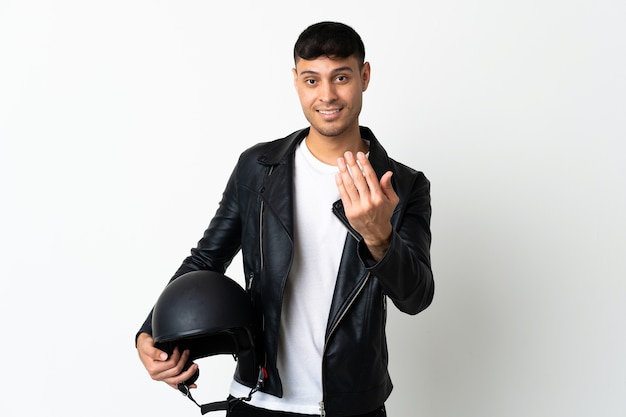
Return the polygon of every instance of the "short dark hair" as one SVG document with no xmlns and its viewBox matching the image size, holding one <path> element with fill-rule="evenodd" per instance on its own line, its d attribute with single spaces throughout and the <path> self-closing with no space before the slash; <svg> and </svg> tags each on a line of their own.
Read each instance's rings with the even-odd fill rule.
<svg viewBox="0 0 626 417">
<path fill-rule="evenodd" d="M 296 63 L 300 59 L 312 60 L 324 56 L 331 58 L 346 58 L 354 55 L 361 66 L 365 62 L 365 50 L 363 42 L 359 34 L 351 27 L 343 23 L 328 21 L 323 21 L 309 26 L 301 33 L 294 46 L 294 60 Z"/>
</svg>

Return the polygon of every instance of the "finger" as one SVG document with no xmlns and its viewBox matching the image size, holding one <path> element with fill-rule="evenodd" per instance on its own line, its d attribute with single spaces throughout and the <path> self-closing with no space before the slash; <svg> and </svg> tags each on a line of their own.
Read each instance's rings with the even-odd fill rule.
<svg viewBox="0 0 626 417">
<path fill-rule="evenodd" d="M 374 194 L 378 194 L 381 190 L 380 184 L 375 171 L 372 166 L 366 155 L 362 152 L 357 152 L 357 161 L 360 167 L 360 171 L 366 183 L 368 192 Z"/>
<path fill-rule="evenodd" d="M 336 177 L 336 181 L 339 192 L 344 204 L 349 203 L 353 200 L 359 200 L 359 193 L 355 185 L 351 175 L 348 168 L 345 158 L 338 158 L 337 163 L 338 169 L 339 171 Z"/>
<path fill-rule="evenodd" d="M 158 349 L 154 345 L 154 341 L 152 337 L 144 333 L 138 338 L 137 347 L 138 352 L 143 362 L 147 358 L 154 360 L 167 360 L 168 354 Z"/>
<path fill-rule="evenodd" d="M 149 372 L 153 380 L 164 381 L 170 383 L 172 377 L 179 375 L 182 371 L 189 355 L 188 350 L 181 353 L 177 347 L 176 347 L 166 361 L 154 361 L 151 365 Z"/>
<path fill-rule="evenodd" d="M 353 183 L 358 192 L 361 198 L 368 198 L 369 194 L 369 189 L 368 184 L 363 174 L 362 169 L 357 160 L 351 152 L 346 152 L 344 155 L 351 177 Z M 358 152 L 357 155 L 361 154 L 362 159 L 367 159 L 362 152 Z"/>
<path fill-rule="evenodd" d="M 198 369 L 198 365 L 196 363 L 192 363 L 189 368 L 182 372 L 178 372 L 173 376 L 163 379 L 163 381 L 174 387 L 181 383 L 184 383 L 192 378 Z M 187 387 L 195 387 L 195 384 L 191 384 Z"/>
<path fill-rule="evenodd" d="M 344 201 L 345 201 L 350 198 L 349 197 L 343 183 L 342 176 L 340 172 L 337 172 L 335 176 L 335 180 L 338 192 L 339 192 L 340 198 Z"/>
<path fill-rule="evenodd" d="M 164 361 L 168 360 L 169 356 L 166 352 L 155 347 L 153 347 L 150 352 L 150 356 L 155 360 L 162 361 Z"/>
</svg>

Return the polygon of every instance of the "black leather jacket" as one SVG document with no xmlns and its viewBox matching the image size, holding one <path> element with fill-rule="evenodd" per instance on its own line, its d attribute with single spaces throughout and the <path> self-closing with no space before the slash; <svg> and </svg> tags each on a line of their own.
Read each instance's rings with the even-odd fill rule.
<svg viewBox="0 0 626 417">
<path fill-rule="evenodd" d="M 403 313 L 416 314 L 429 306 L 433 298 L 434 284 L 430 263 L 430 184 L 424 175 L 391 159 L 368 128 L 361 127 L 361 135 L 370 142 L 369 159 L 379 178 L 390 169 L 393 173 L 393 185 L 400 201 L 392 216 L 393 233 L 389 250 L 380 262 L 375 262 L 357 232 L 351 228 L 344 214 L 341 200 L 333 204 L 332 211 L 342 220 L 348 231 L 328 320 L 322 370 L 323 374 L 324 408 L 327 416 L 350 416 L 368 412 L 383 404 L 391 392 L 392 384 L 387 368 L 388 358 L 385 329 L 387 296 Z M 258 144 L 243 152 L 228 182 L 218 209 L 204 235 L 172 279 L 192 270 L 209 269 L 224 273 L 233 258 L 241 248 L 247 289 L 263 323 L 264 364 L 269 374 L 261 391 L 282 397 L 282 387 L 276 364 L 283 291 L 293 257 L 293 175 L 294 153 L 297 144 L 306 137 L 309 129 L 304 129 L 278 140 Z M 140 331 L 151 332 L 149 316 Z M 239 382 L 251 385 L 236 372 L 235 377 Z"/>
</svg>

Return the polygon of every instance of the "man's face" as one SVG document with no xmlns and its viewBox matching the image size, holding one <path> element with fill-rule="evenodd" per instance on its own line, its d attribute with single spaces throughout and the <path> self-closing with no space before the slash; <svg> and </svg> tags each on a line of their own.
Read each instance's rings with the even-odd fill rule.
<svg viewBox="0 0 626 417">
<path fill-rule="evenodd" d="M 351 129 L 358 129 L 358 119 L 362 105 L 362 94 L 367 88 L 370 76 L 370 70 L 369 63 L 365 63 L 360 71 L 356 57 L 352 57 L 337 59 L 332 59 L 325 56 L 312 60 L 299 59 L 293 71 L 294 77 L 294 82 L 304 114 L 313 129 L 323 136 L 330 137 L 338 136 Z"/>
</svg>

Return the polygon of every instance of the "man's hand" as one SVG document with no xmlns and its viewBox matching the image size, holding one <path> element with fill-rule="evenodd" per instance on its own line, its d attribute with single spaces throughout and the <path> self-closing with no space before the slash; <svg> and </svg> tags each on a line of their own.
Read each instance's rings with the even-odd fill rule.
<svg viewBox="0 0 626 417">
<path fill-rule="evenodd" d="M 346 152 L 343 158 L 339 158 L 337 162 L 339 171 L 336 177 L 336 184 L 343 203 L 346 215 L 351 225 L 363 238 L 372 256 L 376 261 L 380 261 L 388 249 L 392 232 L 391 217 L 399 199 L 391 184 L 392 172 L 388 171 L 384 174 L 379 182 L 375 172 L 366 156 L 363 152 L 358 152 L 356 157 L 350 152 Z"/>
<path fill-rule="evenodd" d="M 183 369 L 189 356 L 189 351 L 180 352 L 176 347 L 170 356 L 165 352 L 154 347 L 154 341 L 152 337 L 145 333 L 141 333 L 137 340 L 137 350 L 141 361 L 144 366 L 153 380 L 164 382 L 176 389 L 178 384 L 191 378 L 197 370 L 198 365 L 194 363 L 186 371 L 182 372 Z M 188 388 L 196 388 L 196 384 L 192 384 Z"/>
</svg>

